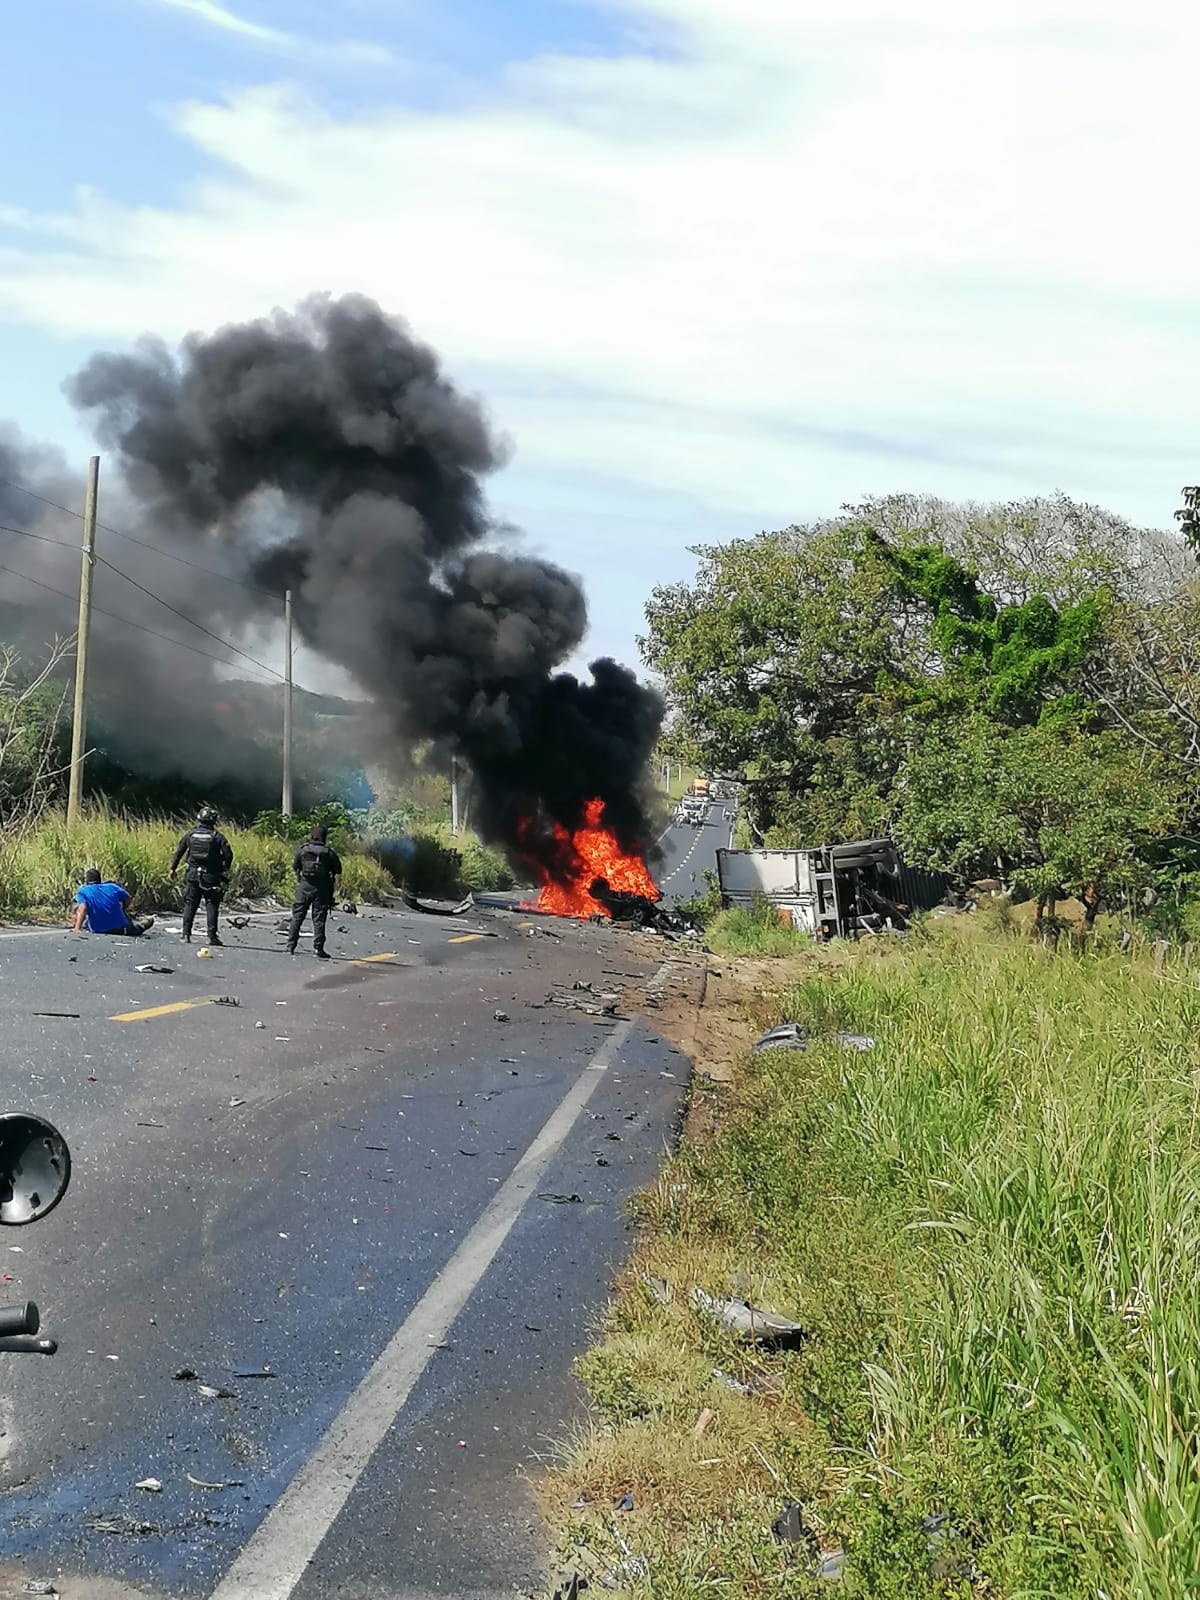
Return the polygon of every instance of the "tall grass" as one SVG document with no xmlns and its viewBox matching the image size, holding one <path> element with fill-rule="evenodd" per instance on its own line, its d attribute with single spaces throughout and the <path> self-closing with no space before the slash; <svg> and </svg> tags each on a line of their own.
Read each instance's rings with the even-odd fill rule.
<svg viewBox="0 0 1200 1600">
<path fill-rule="evenodd" d="M 89 864 L 99 866 L 104 876 L 125 885 L 137 910 L 178 907 L 181 897 L 180 880 L 172 884 L 168 867 L 184 826 L 165 819 L 128 819 L 111 809 L 95 808 L 71 831 L 60 816 L 50 815 L 33 829 L 0 843 L 0 915 L 9 918 L 65 914 Z M 291 898 L 296 883 L 292 865 L 296 846 L 231 826 L 223 826 L 236 855 L 228 892 L 233 898 Z M 342 850 L 344 872 L 338 892 L 347 898 L 369 902 L 395 890 L 391 878 L 377 862 L 355 849 Z"/>
<path fill-rule="evenodd" d="M 1052 1596 L 1070 1600 L 1169 1600 L 1200 1591 L 1200 993 L 1179 971 L 1155 982 L 1148 966 L 1115 953 L 1048 952 L 1010 935 L 953 930 L 817 955 L 786 1009 L 818 1033 L 842 1029 L 874 1035 L 877 1047 L 863 1054 L 818 1041 L 805 1054 L 767 1053 L 746 1063 L 729 1117 L 716 1139 L 685 1148 L 647 1204 L 638 1264 L 664 1277 L 728 1293 L 730 1270 L 751 1270 L 754 1294 L 801 1319 L 813 1335 L 802 1353 L 769 1359 L 719 1347 L 685 1301 L 664 1310 L 636 1291 L 623 1301 L 585 1373 L 613 1426 L 589 1439 L 570 1474 L 571 1488 L 612 1488 L 611 1466 L 634 1478 L 654 1439 L 658 1479 L 642 1486 L 648 1573 L 633 1591 L 678 1596 L 716 1592 L 739 1595 L 808 1594 L 810 1581 L 766 1531 L 782 1490 L 800 1497 L 823 1545 L 843 1544 L 850 1557 L 842 1592 L 875 1596 Z M 753 1448 L 772 1469 L 730 1485 L 711 1467 L 727 1501 L 698 1486 L 681 1419 L 706 1404 L 720 1412 L 705 1455 L 729 1459 Z M 705 1380 L 712 1365 L 769 1376 L 772 1398 L 752 1419 Z M 640 1397 L 637 1418 L 614 1407 L 612 1377 L 648 1333 L 659 1349 L 621 1383 Z M 678 1483 L 662 1465 L 662 1428 L 681 1434 Z M 573 1524 L 567 1542 L 604 1538 Z M 671 1392 L 654 1375 L 665 1366 L 673 1375 Z M 670 1417 L 654 1408 L 670 1392 Z"/>
<path fill-rule="evenodd" d="M 777 908 L 764 898 L 749 906 L 717 910 L 709 918 L 706 925 L 706 942 L 714 953 L 729 956 L 780 957 L 810 948 L 813 943 L 811 936 L 782 921 Z"/>
</svg>

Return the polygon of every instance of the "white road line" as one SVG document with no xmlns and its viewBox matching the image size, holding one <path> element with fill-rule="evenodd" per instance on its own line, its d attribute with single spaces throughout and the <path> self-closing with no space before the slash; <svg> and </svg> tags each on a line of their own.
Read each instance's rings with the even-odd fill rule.
<svg viewBox="0 0 1200 1600">
<path fill-rule="evenodd" d="M 534 1139 L 502 1187 L 350 1397 L 313 1452 L 212 1593 L 211 1600 L 288 1600 L 380 1444 L 387 1434 L 435 1352 L 510 1233 L 548 1165 L 565 1140 L 635 1026 L 632 1018 L 610 1034 Z"/>
<path fill-rule="evenodd" d="M 694 837 L 687 853 L 667 877 L 663 881 L 663 887 L 670 883 L 683 869 L 691 858 L 703 836 L 703 828 L 694 830 Z M 704 827 L 709 826 L 712 813 L 711 806 L 706 813 Z"/>
</svg>

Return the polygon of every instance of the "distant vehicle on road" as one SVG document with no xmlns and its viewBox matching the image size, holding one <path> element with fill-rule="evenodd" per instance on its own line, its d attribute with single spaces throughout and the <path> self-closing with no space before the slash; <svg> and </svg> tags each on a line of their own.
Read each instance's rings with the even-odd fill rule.
<svg viewBox="0 0 1200 1600">
<path fill-rule="evenodd" d="M 687 795 L 681 803 L 681 820 L 684 824 L 694 826 L 702 826 L 707 819 L 708 807 L 708 802 L 693 795 Z"/>
</svg>

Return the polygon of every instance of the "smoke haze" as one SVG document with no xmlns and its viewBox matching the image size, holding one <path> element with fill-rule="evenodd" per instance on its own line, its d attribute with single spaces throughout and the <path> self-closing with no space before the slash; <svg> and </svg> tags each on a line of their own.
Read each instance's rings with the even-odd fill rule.
<svg viewBox="0 0 1200 1600">
<path fill-rule="evenodd" d="M 253 587 L 255 592 L 148 555 L 141 580 L 219 633 L 245 641 L 277 622 L 279 592 L 291 587 L 300 636 L 318 655 L 348 670 L 387 721 L 398 747 L 429 740 L 442 764 L 457 755 L 476 778 L 473 819 L 487 836 L 521 855 L 533 837 L 546 865 L 553 864 L 553 821 L 574 829 L 594 795 L 606 801 L 606 820 L 626 847 L 645 847 L 650 831 L 642 784 L 663 714 L 659 698 L 613 661 L 594 662 L 590 683 L 556 670 L 585 637 L 588 611 L 578 580 L 548 562 L 503 550 L 487 510 L 482 482 L 507 456 L 480 405 L 449 382 L 433 352 L 366 298 L 310 298 L 294 312 L 187 338 L 176 357 L 158 340 L 145 339 L 130 353 L 97 355 L 67 384 L 71 400 L 95 422 L 106 456 L 102 519 Z M 214 690 L 211 663 L 127 632 L 110 661 L 117 630 L 96 619 L 109 700 L 139 710 L 142 743 L 161 760 L 192 729 L 202 731 L 203 761 L 221 761 L 205 703 Z M 0 477 L 13 477 L 68 505 L 76 494 L 53 461 L 0 439 Z M 105 571 L 96 601 L 140 622 L 139 597 Z M 31 528 L 29 503 L 11 505 L 0 485 L 0 520 Z M 46 549 L 59 587 L 74 588 L 69 561 Z M 44 576 L 26 549 L 21 570 Z M 156 686 L 158 708 L 146 707 L 148 680 Z M 120 501 L 114 500 L 113 467 L 120 477 Z"/>
</svg>

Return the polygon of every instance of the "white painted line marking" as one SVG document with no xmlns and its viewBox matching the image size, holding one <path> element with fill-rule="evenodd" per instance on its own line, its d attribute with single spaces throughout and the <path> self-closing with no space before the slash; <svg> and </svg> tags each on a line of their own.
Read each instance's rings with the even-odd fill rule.
<svg viewBox="0 0 1200 1600">
<path fill-rule="evenodd" d="M 694 835 L 691 845 L 683 858 L 663 881 L 662 887 L 666 887 L 684 868 L 694 853 L 703 836 L 703 828 L 710 825 L 712 814 L 711 806 L 706 813 L 703 827 L 694 829 Z"/>
<path fill-rule="evenodd" d="M 543 1126 L 484 1212 L 350 1397 L 313 1452 L 212 1593 L 211 1600 L 288 1600 L 375 1452 L 387 1434 L 435 1352 L 504 1243 L 554 1155 L 558 1151 L 635 1026 L 632 1018 L 610 1034 Z"/>
</svg>

